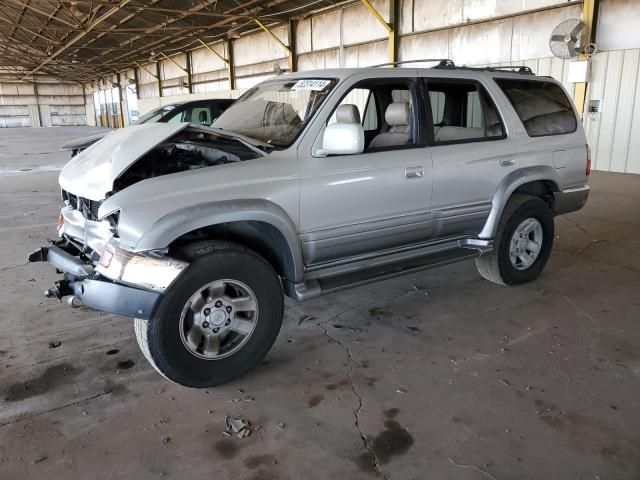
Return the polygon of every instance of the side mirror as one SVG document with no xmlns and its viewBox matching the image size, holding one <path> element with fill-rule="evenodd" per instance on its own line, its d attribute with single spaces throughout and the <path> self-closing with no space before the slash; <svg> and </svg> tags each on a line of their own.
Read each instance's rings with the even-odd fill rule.
<svg viewBox="0 0 640 480">
<path fill-rule="evenodd" d="M 323 138 L 322 147 L 317 153 L 323 156 L 340 154 L 339 155 L 363 153 L 364 147 L 364 131 L 363 126 L 357 123 L 334 123 L 325 127 Z"/>
</svg>

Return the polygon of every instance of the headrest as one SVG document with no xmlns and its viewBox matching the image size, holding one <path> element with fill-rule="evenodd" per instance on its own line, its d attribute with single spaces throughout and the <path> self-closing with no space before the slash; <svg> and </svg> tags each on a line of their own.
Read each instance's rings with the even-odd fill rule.
<svg viewBox="0 0 640 480">
<path fill-rule="evenodd" d="M 203 110 L 199 112 L 199 121 L 202 122 L 206 122 L 208 119 L 207 112 Z"/>
<path fill-rule="evenodd" d="M 344 104 L 339 106 L 336 110 L 336 119 L 338 123 L 354 123 L 359 124 L 361 123 L 359 111 L 355 105 L 351 104 Z"/>
<path fill-rule="evenodd" d="M 409 104 L 405 102 L 398 102 L 392 103 L 387 107 L 385 114 L 385 120 L 389 126 L 405 126 L 409 125 L 410 112 L 409 108 Z"/>
</svg>

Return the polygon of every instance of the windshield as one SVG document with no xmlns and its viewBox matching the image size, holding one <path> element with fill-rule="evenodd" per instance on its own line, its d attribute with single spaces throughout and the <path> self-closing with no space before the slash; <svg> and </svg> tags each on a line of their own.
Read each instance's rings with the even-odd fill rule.
<svg viewBox="0 0 640 480">
<path fill-rule="evenodd" d="M 136 121 L 131 124 L 135 125 L 146 123 L 153 123 L 158 122 L 165 116 L 174 109 L 178 105 L 167 105 L 154 109 L 142 116 Z"/>
<path fill-rule="evenodd" d="M 292 144 L 295 139 L 334 86 L 336 80 L 324 79 L 300 79 L 298 80 L 278 80 L 265 82 L 248 91 L 241 97 L 214 122 L 212 126 L 237 133 L 277 147 L 287 147 Z"/>
</svg>

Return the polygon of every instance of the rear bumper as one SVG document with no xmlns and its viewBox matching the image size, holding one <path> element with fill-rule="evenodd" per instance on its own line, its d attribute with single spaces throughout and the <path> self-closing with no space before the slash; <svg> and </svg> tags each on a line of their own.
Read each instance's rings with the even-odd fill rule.
<svg viewBox="0 0 640 480">
<path fill-rule="evenodd" d="M 28 258 L 29 262 L 48 262 L 65 275 L 62 279 L 56 282 L 54 286 L 45 292 L 45 296 L 60 298 L 71 296 L 73 306 L 83 305 L 104 312 L 135 318 L 149 319 L 162 296 L 160 292 L 147 290 L 119 283 L 109 279 L 94 271 L 93 265 L 83 260 L 77 252 L 63 241 L 53 242 L 48 247 L 42 247 L 30 254 Z"/>
<path fill-rule="evenodd" d="M 579 210 L 585 205 L 589 195 L 590 190 L 589 186 L 583 186 L 564 190 L 555 193 L 554 206 L 554 212 L 557 216 Z"/>
</svg>

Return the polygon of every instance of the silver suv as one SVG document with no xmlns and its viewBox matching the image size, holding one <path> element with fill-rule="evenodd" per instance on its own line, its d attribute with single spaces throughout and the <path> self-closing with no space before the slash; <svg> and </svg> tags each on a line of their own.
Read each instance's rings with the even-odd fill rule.
<svg viewBox="0 0 640 480">
<path fill-rule="evenodd" d="M 210 387 L 235 379 L 257 365 L 270 349 L 281 327 L 285 295 L 300 301 L 345 288 L 417 270 L 473 258 L 481 275 L 492 282 L 510 286 L 535 279 L 543 271 L 554 242 L 554 216 L 581 209 L 588 197 L 589 151 L 581 123 L 563 87 L 551 78 L 535 76 L 527 67 L 459 68 L 446 59 L 432 68 L 368 68 L 313 71 L 277 77 L 251 88 L 210 127 L 185 123 L 146 124 L 117 130 L 72 159 L 60 173 L 63 202 L 58 230 L 60 239 L 30 254 L 29 261 L 48 261 L 65 275 L 46 295 L 69 298 L 69 303 L 135 318 L 136 339 L 149 362 L 168 379 L 188 387 Z"/>
</svg>

